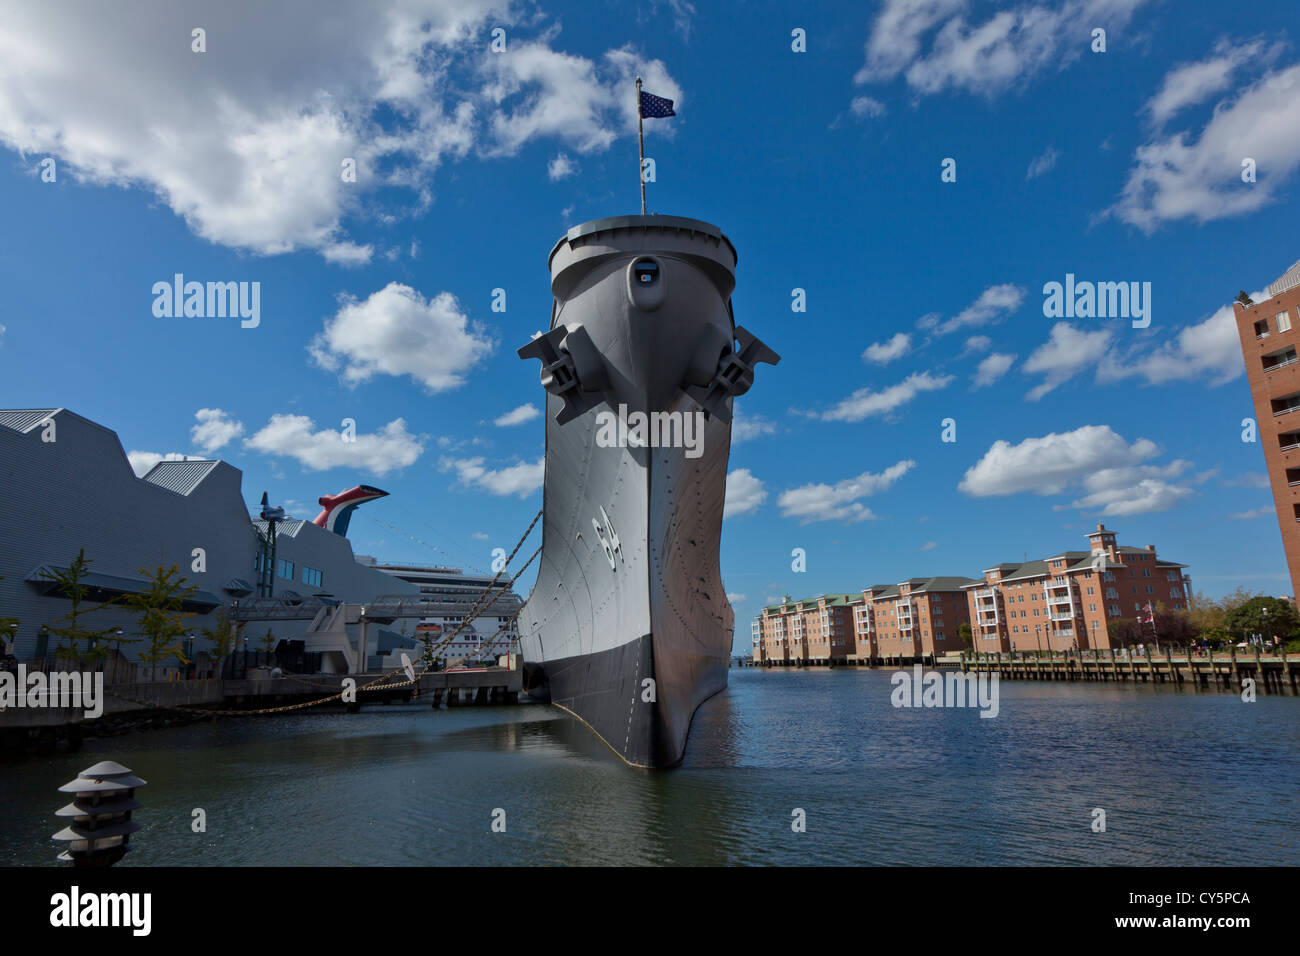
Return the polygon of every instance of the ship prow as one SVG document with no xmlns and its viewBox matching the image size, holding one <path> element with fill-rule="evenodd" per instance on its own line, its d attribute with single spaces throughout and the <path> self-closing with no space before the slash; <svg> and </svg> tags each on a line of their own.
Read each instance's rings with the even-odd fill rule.
<svg viewBox="0 0 1300 956">
<path fill-rule="evenodd" d="M 719 228 L 697 220 L 660 216 L 627 216 L 588 222 L 570 230 L 550 254 L 554 307 L 550 329 L 518 351 L 523 358 L 540 358 L 547 400 L 543 535 L 538 580 L 518 620 L 527 689 L 576 715 L 624 761 L 638 767 L 672 767 L 681 761 L 694 712 L 704 700 L 725 688 L 735 618 L 720 581 L 719 548 L 734 397 L 748 391 L 758 362 L 776 363 L 780 357 L 733 321 L 731 305 L 737 253 Z"/>
</svg>

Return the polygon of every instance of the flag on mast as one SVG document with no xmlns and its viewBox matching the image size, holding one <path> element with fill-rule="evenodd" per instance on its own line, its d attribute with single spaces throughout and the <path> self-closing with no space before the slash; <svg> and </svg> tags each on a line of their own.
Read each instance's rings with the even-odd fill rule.
<svg viewBox="0 0 1300 956">
<path fill-rule="evenodd" d="M 674 101 L 642 90 L 642 80 L 638 75 L 636 82 L 638 96 L 637 101 L 639 156 L 639 174 L 641 197 L 641 214 L 646 215 L 643 125 L 643 118 L 664 118 L 676 115 L 673 108 Z"/>
</svg>

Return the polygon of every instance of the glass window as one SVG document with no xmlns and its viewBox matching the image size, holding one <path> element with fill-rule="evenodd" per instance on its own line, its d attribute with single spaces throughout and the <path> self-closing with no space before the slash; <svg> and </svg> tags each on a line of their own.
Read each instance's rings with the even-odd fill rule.
<svg viewBox="0 0 1300 956">
<path fill-rule="evenodd" d="M 1291 327 L 1291 323 L 1288 311 L 1283 311 L 1275 316 L 1277 330 L 1280 332 L 1289 330 Z"/>
</svg>

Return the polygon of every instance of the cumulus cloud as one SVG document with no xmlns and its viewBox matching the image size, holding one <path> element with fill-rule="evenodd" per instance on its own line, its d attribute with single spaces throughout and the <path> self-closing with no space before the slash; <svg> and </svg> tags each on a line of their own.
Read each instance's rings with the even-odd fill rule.
<svg viewBox="0 0 1300 956">
<path fill-rule="evenodd" d="M 1058 151 L 1053 147 L 1049 146 L 1044 153 L 1035 158 L 1027 169 L 1026 180 L 1030 180 L 1040 177 L 1055 167 L 1059 156 Z"/>
<path fill-rule="evenodd" d="M 869 96 L 857 96 L 851 101 L 850 110 L 855 118 L 878 118 L 886 115 L 887 111 L 885 104 L 878 100 Z"/>
<path fill-rule="evenodd" d="M 734 604 L 740 603 L 746 601 L 746 595 L 738 592 L 726 592 L 726 596 L 729 601 Z"/>
<path fill-rule="evenodd" d="M 750 513 L 758 509 L 767 498 L 767 493 L 762 481 L 752 474 L 749 469 L 738 469 L 728 473 L 726 481 L 726 499 L 724 509 L 724 519 Z"/>
<path fill-rule="evenodd" d="M 377 0 L 365 4 L 271 5 L 245 0 L 223 2 L 218 17 L 200 0 L 140 0 L 130 18 L 106 4 L 8 3 L 0 46 L 0 143 L 19 152 L 55 156 L 69 176 L 93 184 L 141 188 L 155 196 L 201 238 L 262 255 L 314 249 L 333 262 L 351 266 L 368 260 L 373 250 L 348 239 L 346 222 L 380 204 L 383 187 L 399 187 L 414 197 L 395 200 L 393 216 L 431 203 L 433 174 L 446 163 L 470 155 L 511 154 L 538 137 L 571 141 L 582 151 L 607 148 L 617 137 L 635 134 L 635 107 L 625 92 L 638 69 L 655 91 L 680 99 L 682 93 L 659 61 L 645 61 L 629 48 L 611 50 L 594 62 L 547 46 L 558 32 L 528 10 L 516 15 L 508 0 Z M 511 26 L 509 55 L 483 55 L 486 27 Z M 208 52 L 191 52 L 191 28 L 206 24 Z M 546 39 L 527 39 L 524 31 L 540 23 Z M 344 161 L 353 160 L 356 181 L 346 181 Z M 516 30 L 518 15 L 529 22 Z"/>
<path fill-rule="evenodd" d="M 1160 135 L 1138 148 L 1135 162 L 1120 196 L 1108 212 L 1150 235 L 1163 223 L 1186 219 L 1201 223 L 1250 213 L 1272 203 L 1300 164 L 1300 151 L 1294 147 L 1300 139 L 1300 64 L 1283 70 L 1270 71 L 1233 97 L 1218 102 L 1211 119 L 1194 139 L 1187 130 Z M 1174 107 L 1183 105 L 1192 92 L 1172 93 L 1154 107 L 1167 116 Z M 1257 182 L 1242 182 L 1243 159 L 1255 160 Z"/>
<path fill-rule="evenodd" d="M 409 432 L 403 418 L 396 418 L 375 433 L 358 432 L 347 441 L 343 432 L 330 429 L 316 430 L 312 419 L 304 415 L 274 414 L 264 427 L 244 441 L 246 447 L 273 457 L 290 457 L 308 471 L 320 471 L 336 468 L 347 468 L 364 473 L 373 473 L 381 476 L 408 466 L 418 459 L 424 448 L 422 438 Z"/>
<path fill-rule="evenodd" d="M 963 328 L 986 325 L 1000 320 L 1020 307 L 1025 295 L 1025 290 L 1013 284 L 999 284 L 985 289 L 974 303 L 945 322 L 938 313 L 931 313 L 918 320 L 918 328 L 939 335 L 947 334 Z"/>
<path fill-rule="evenodd" d="M 1213 387 L 1237 379 L 1245 371 L 1233 305 L 1223 306 L 1202 322 L 1184 327 L 1172 338 L 1155 347 L 1134 347 L 1126 356 L 1112 350 L 1098 367 L 1098 382 L 1109 383 L 1132 377 L 1144 379 L 1146 384 L 1161 384 L 1177 380 L 1206 381 Z M 1258 303 L 1268 297 L 1265 292 L 1257 292 L 1252 296 Z"/>
<path fill-rule="evenodd" d="M 966 0 L 884 0 L 866 43 L 866 61 L 855 77 L 857 84 L 887 82 L 901 75 L 912 89 L 922 94 L 937 94 L 949 88 L 992 96 L 1049 68 L 1065 68 L 1085 52 L 1092 28 L 1103 27 L 1112 35 L 1122 29 L 1145 0 L 1063 0 L 1059 2 L 1030 2 L 971 18 L 973 4 Z"/>
<path fill-rule="evenodd" d="M 191 430 L 191 439 L 200 450 L 209 455 L 214 453 L 244 433 L 244 424 L 233 419 L 221 409 L 203 408 L 196 412 L 195 417 L 198 422 Z"/>
<path fill-rule="evenodd" d="M 493 420 L 495 425 L 501 427 L 507 427 L 522 424 L 539 417 L 541 413 L 537 407 L 530 404 L 526 404 L 518 407 Z"/>
<path fill-rule="evenodd" d="M 445 291 L 428 300 L 410 287 L 393 281 L 361 302 L 349 297 L 308 346 L 309 353 L 320 367 L 340 373 L 344 382 L 352 387 L 377 375 L 409 376 L 433 393 L 453 389 L 465 383 L 465 373 L 493 352 L 497 344 L 478 322 L 471 323 L 454 296 Z"/>
<path fill-rule="evenodd" d="M 777 433 L 777 424 L 760 416 L 742 415 L 737 407 L 733 406 L 732 427 L 731 439 L 733 445 L 746 441 Z"/>
<path fill-rule="evenodd" d="M 972 381 L 975 388 L 991 385 L 997 381 L 1009 370 L 1015 359 L 1015 355 L 1004 353 L 992 353 L 980 362 Z"/>
<path fill-rule="evenodd" d="M 522 499 L 536 492 L 543 486 L 545 469 L 544 457 L 534 462 L 521 462 L 498 469 L 490 469 L 484 466 L 485 459 L 481 457 L 466 459 L 444 459 L 441 465 L 443 470 L 453 470 L 462 485 L 479 488 L 497 496 L 515 495 Z"/>
<path fill-rule="evenodd" d="M 1044 374 L 1043 382 L 1031 389 L 1025 397 L 1035 402 L 1083 370 L 1099 363 L 1109 347 L 1113 334 L 1105 328 L 1089 332 L 1074 328 L 1064 321 L 1053 325 L 1048 341 L 1033 351 L 1022 366 L 1022 371 L 1028 374 Z"/>
<path fill-rule="evenodd" d="M 1202 102 L 1210 96 L 1228 88 L 1236 71 L 1243 66 L 1262 57 L 1271 62 L 1281 50 L 1279 46 L 1267 50 L 1262 39 L 1236 45 L 1225 39 L 1217 43 L 1211 55 L 1199 61 L 1181 64 L 1166 74 L 1159 92 L 1147 102 L 1144 108 L 1156 126 L 1162 126 L 1176 113 L 1189 106 Z"/>
<path fill-rule="evenodd" d="M 548 164 L 548 178 L 553 182 L 561 180 L 574 174 L 577 170 L 576 165 L 567 154 L 561 153 L 554 157 Z"/>
<path fill-rule="evenodd" d="M 199 456 L 192 456 L 176 452 L 163 454 L 146 451 L 132 450 L 127 453 L 128 460 L 137 477 L 142 477 L 161 461 L 175 461 L 206 460 Z"/>
<path fill-rule="evenodd" d="M 976 335 L 968 338 L 965 343 L 962 354 L 964 355 L 986 350 L 991 347 L 992 340 L 989 336 L 983 335 Z"/>
<path fill-rule="evenodd" d="M 867 472 L 831 485 L 823 483 L 813 483 L 785 491 L 777 499 L 783 517 L 797 517 L 802 525 L 817 521 L 838 521 L 853 523 L 873 518 L 873 512 L 859 500 L 887 489 L 916 465 L 915 460 L 902 460 L 879 474 Z"/>
<path fill-rule="evenodd" d="M 884 365 L 907 354 L 910 350 L 911 338 L 907 333 L 899 332 L 887 341 L 882 343 L 874 343 L 868 346 L 862 356 L 863 360 Z"/>
<path fill-rule="evenodd" d="M 1004 440 L 995 441 L 982 458 L 966 472 L 957 488 L 974 498 L 1027 493 L 1054 495 L 1072 491 L 1083 493 L 1067 506 L 1103 515 L 1123 516 L 1169 509 L 1194 494 L 1192 487 L 1172 482 L 1192 468 L 1190 462 L 1179 459 L 1162 466 L 1146 464 L 1160 452 L 1155 443 L 1142 437 L 1131 444 L 1108 426 L 1092 426 L 1025 439 L 1014 445 Z"/>
<path fill-rule="evenodd" d="M 935 375 L 928 372 L 911 373 L 904 381 L 878 391 L 867 388 L 859 389 L 830 409 L 819 414 L 822 420 L 832 421 L 858 422 L 875 415 L 887 415 L 923 392 L 941 390 L 953 381 L 953 375 Z"/>
</svg>

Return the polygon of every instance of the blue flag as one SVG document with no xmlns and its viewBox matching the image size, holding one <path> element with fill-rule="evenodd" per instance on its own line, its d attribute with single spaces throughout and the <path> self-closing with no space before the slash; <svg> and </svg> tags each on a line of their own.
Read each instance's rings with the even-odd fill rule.
<svg viewBox="0 0 1300 956">
<path fill-rule="evenodd" d="M 676 115 L 673 109 L 673 100 L 661 97 L 642 91 L 640 95 L 640 107 L 642 118 L 662 118 Z"/>
</svg>

